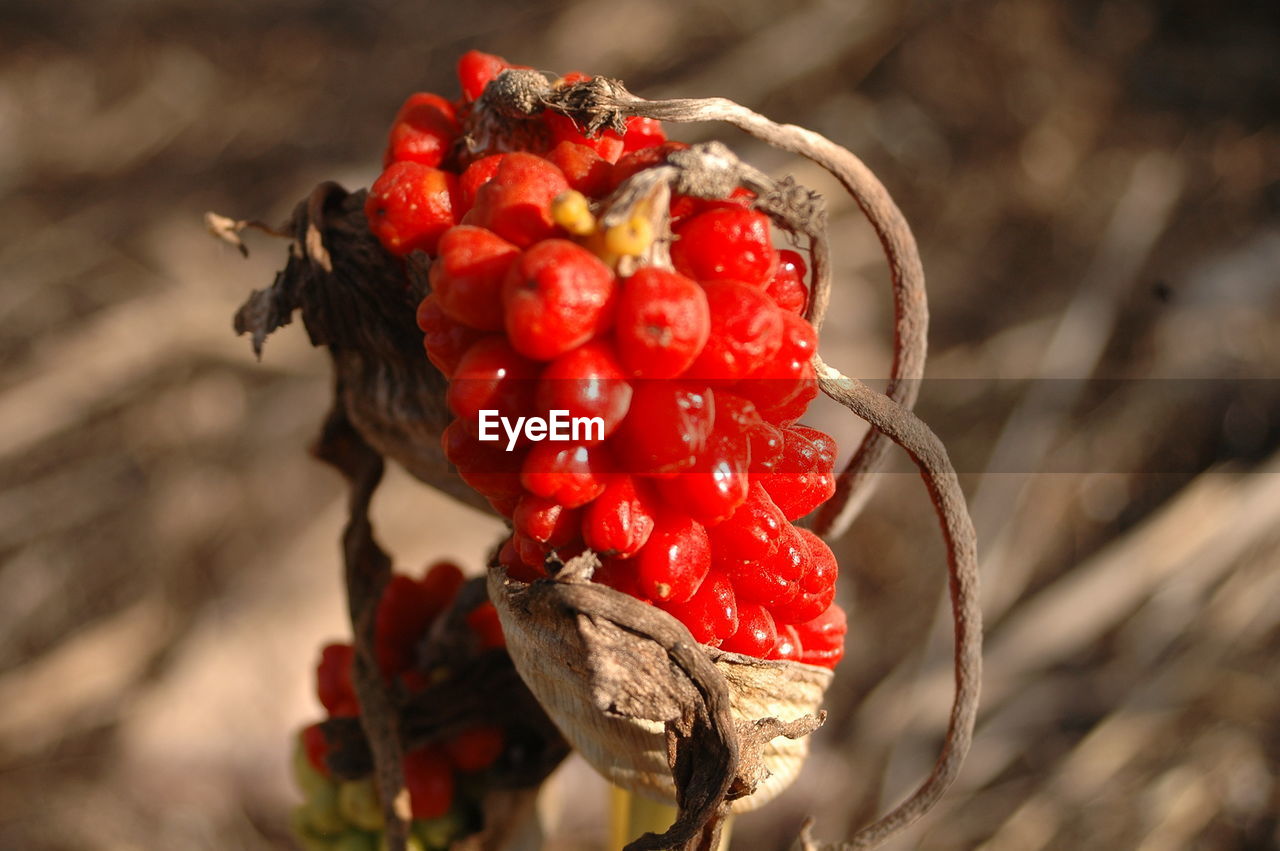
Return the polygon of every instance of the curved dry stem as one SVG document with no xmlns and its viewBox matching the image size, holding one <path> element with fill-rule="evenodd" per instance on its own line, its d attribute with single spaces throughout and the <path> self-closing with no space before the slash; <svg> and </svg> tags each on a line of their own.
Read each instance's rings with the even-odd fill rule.
<svg viewBox="0 0 1280 851">
<path fill-rule="evenodd" d="M 978 575 L 975 532 L 956 473 L 941 441 L 918 417 L 892 399 L 820 362 L 818 375 L 824 392 L 902 447 L 918 467 L 939 518 L 948 554 L 949 586 L 954 623 L 955 694 L 944 745 L 930 775 L 906 801 L 874 823 L 860 830 L 847 842 L 838 845 L 816 844 L 803 835 L 800 846 L 806 850 L 872 848 L 924 815 L 933 806 L 956 777 L 970 746 L 977 708 L 981 676 L 982 619 L 978 599 Z"/>
<path fill-rule="evenodd" d="M 368 514 L 370 503 L 384 472 L 384 461 L 353 428 L 340 401 L 335 402 L 312 454 L 338 469 L 348 480 L 350 487 L 349 519 L 343 534 L 345 581 L 356 655 L 353 670 L 353 685 L 362 710 L 359 718 L 373 755 L 376 779 L 381 790 L 388 851 L 404 851 L 408 838 L 410 815 L 408 793 L 404 787 L 398 715 L 381 677 L 374 650 L 375 617 L 382 593 L 391 575 L 391 561 L 374 539 Z M 340 387 L 334 398 L 341 401 Z"/>
<path fill-rule="evenodd" d="M 928 315 L 923 270 L 915 240 L 902 214 L 880 181 L 854 154 L 817 133 L 794 125 L 782 125 L 724 98 L 649 100 L 633 96 L 617 81 L 598 79 L 552 91 L 543 97 L 545 107 L 566 113 L 590 129 L 618 124 L 622 116 L 640 116 L 674 122 L 721 121 L 732 125 L 774 147 L 807 157 L 835 176 L 858 205 L 877 233 L 891 273 L 895 316 L 893 364 L 886 394 L 908 410 L 915 404 L 926 356 Z M 870 474 L 883 458 L 888 446 L 883 434 L 873 427 L 838 477 L 835 495 L 818 510 L 813 526 L 816 533 L 834 537 L 845 530 L 869 494 Z M 830 299 L 830 263 L 825 240 L 816 240 L 811 247 L 813 291 L 808 314 L 816 329 L 821 327 Z"/>
</svg>

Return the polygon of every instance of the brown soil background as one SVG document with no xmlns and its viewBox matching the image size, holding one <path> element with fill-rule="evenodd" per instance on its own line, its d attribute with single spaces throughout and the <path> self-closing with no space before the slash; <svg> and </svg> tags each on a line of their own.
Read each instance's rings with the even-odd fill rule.
<svg viewBox="0 0 1280 851">
<path fill-rule="evenodd" d="M 326 407 L 327 361 L 292 327 L 271 340 L 261 364 L 229 329 L 234 306 L 284 262 L 281 245 L 258 239 L 248 262 L 204 234 L 204 210 L 277 221 L 320 179 L 365 186 L 375 177 L 385 127 L 403 95 L 419 88 L 452 94 L 455 56 L 474 46 L 541 68 L 608 73 L 643 95 L 727 95 L 773 117 L 819 129 L 865 158 L 899 201 L 919 238 L 932 293 L 931 360 L 919 410 L 951 447 L 979 524 L 989 628 L 987 687 L 973 755 L 937 812 L 894 844 L 896 849 L 1266 849 L 1280 844 L 1280 384 L 1280 24 L 1272 3 L 1017 1 L 912 3 L 673 0 L 449 4 L 11 0 L 0 7 L 0 655 L 0 849 L 286 849 L 288 733 L 318 713 L 308 687 L 318 644 L 345 635 L 338 581 L 341 482 L 304 453 Z M 737 823 L 735 849 L 784 848 L 806 812 L 818 816 L 818 835 L 835 839 L 896 800 L 924 775 L 937 748 L 951 687 L 940 547 L 922 487 L 900 459 L 838 548 L 853 631 L 809 766 L 783 799 Z M 886 276 L 869 229 L 813 168 L 727 135 L 744 157 L 827 190 L 832 204 L 838 291 L 822 341 L 829 360 L 867 379 L 885 375 L 889 324 Z M 375 505 L 381 535 L 406 569 L 449 555 L 476 569 L 497 527 L 396 474 Z M 605 790 L 581 765 L 568 766 L 542 801 L 550 848 L 602 848 Z M 850 447 L 857 430 L 826 407 L 813 416 Z"/>
</svg>

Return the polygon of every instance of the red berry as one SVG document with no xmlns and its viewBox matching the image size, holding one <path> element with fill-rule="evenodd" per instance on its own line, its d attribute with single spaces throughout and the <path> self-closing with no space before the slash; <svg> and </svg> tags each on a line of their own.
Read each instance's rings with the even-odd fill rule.
<svg viewBox="0 0 1280 851">
<path fill-rule="evenodd" d="M 485 601 L 467 614 L 466 621 L 469 627 L 478 638 L 483 649 L 505 648 L 505 638 L 497 611 L 491 602 Z"/>
<path fill-rule="evenodd" d="M 570 418 L 598 418 L 603 421 L 601 429 L 590 428 L 590 440 L 601 439 L 612 435 L 627 414 L 633 392 L 615 356 L 612 345 L 596 340 L 560 355 L 543 370 L 536 392 L 536 400 L 539 410 L 547 412 L 555 410 L 567 411 Z"/>
<path fill-rule="evenodd" d="M 320 723 L 316 723 L 303 728 L 300 734 L 304 752 L 309 762 L 314 769 L 325 777 L 331 777 L 331 771 L 327 763 L 327 758 L 330 748 Z"/>
<path fill-rule="evenodd" d="M 772 276 L 778 265 L 778 253 L 772 246 L 769 220 L 764 214 L 733 204 L 713 208 L 677 224 L 674 229 L 676 238 L 671 248 L 671 257 L 677 271 L 701 282 L 724 279 L 740 281 L 762 289 Z"/>
<path fill-rule="evenodd" d="M 354 649 L 350 644 L 328 644 L 321 650 L 321 657 L 316 669 L 316 685 L 319 701 L 331 717 L 353 717 L 360 715 L 360 709 L 352 681 L 352 671 L 354 663 Z"/>
<path fill-rule="evenodd" d="M 710 533 L 718 558 L 748 561 L 759 561 L 777 551 L 783 531 L 787 524 L 786 519 L 759 483 L 752 483 L 747 498 L 731 517 L 714 527 Z"/>
<path fill-rule="evenodd" d="M 784 311 L 778 314 L 781 321 L 781 344 L 776 354 L 754 371 L 738 385 L 738 391 L 752 400 L 767 419 L 773 419 L 771 412 L 789 403 L 804 391 L 806 382 L 816 384 L 811 362 L 817 351 L 818 337 L 810 323 L 801 317 Z"/>
<path fill-rule="evenodd" d="M 528 493 L 521 497 L 513 514 L 513 525 L 516 531 L 538 542 L 554 547 L 562 546 L 573 541 L 579 536 L 580 512 L 574 509 L 569 509 L 554 501 Z"/>
<path fill-rule="evenodd" d="M 687 143 L 668 141 L 655 146 L 629 150 L 614 163 L 606 190 L 611 192 L 633 175 L 654 165 L 664 163 L 671 152 L 689 148 Z M 674 198 L 672 204 L 676 203 Z"/>
<path fill-rule="evenodd" d="M 536 155 L 524 152 L 512 152 L 503 157 L 493 177 L 477 191 L 474 205 L 466 215 L 466 223 L 486 227 L 523 249 L 557 234 L 557 227 L 551 217 L 550 206 L 553 199 L 570 187 L 564 175 L 555 165 Z"/>
<path fill-rule="evenodd" d="M 666 502 L 709 526 L 719 523 L 732 515 L 745 500 L 749 490 L 748 467 L 749 445 L 732 435 L 715 430 L 711 435 L 691 470 L 657 481 L 659 492 Z"/>
<path fill-rule="evenodd" d="M 777 551 L 753 562 L 723 557 L 717 552 L 716 564 L 723 568 L 733 581 L 737 594 L 741 600 L 772 607 L 783 605 L 792 601 L 801 593 L 801 580 L 809 566 L 810 557 L 807 545 L 794 526 L 787 525 L 781 533 Z"/>
<path fill-rule="evenodd" d="M 540 563 L 532 566 L 525 563 L 517 548 L 514 535 L 504 542 L 497 556 L 497 562 L 506 568 L 509 577 L 514 580 L 527 583 L 546 578 L 546 573 Z"/>
<path fill-rule="evenodd" d="M 477 341 L 463 356 L 454 372 L 447 394 L 447 400 L 450 410 L 478 434 L 480 410 L 498 411 L 499 415 L 512 418 L 526 414 L 532 406 L 533 381 L 538 371 L 537 365 L 517 353 L 503 336 L 493 335 Z M 496 443 L 506 446 L 506 434 L 499 434 Z"/>
<path fill-rule="evenodd" d="M 595 149 L 572 141 L 561 141 L 547 153 L 546 159 L 557 166 L 563 173 L 570 187 L 589 197 L 599 197 L 609 192 L 612 173 L 611 165 L 599 155 Z"/>
<path fill-rule="evenodd" d="M 706 292 L 693 281 L 679 274 L 647 266 L 624 280 L 618 302 L 615 332 L 620 359 L 630 375 L 643 378 L 673 378 L 687 370 L 707 342 L 711 328 L 711 317 Z"/>
<path fill-rule="evenodd" d="M 832 603 L 822 614 L 810 621 L 794 626 L 803 646 L 800 661 L 808 664 L 834 668 L 844 656 L 844 642 L 847 631 L 847 620 L 845 612 L 838 604 Z"/>
<path fill-rule="evenodd" d="M 834 494 L 836 485 L 834 471 L 834 444 L 826 435 L 811 429 L 789 428 L 783 430 L 783 447 L 782 454 L 772 473 L 761 477 L 761 483 L 790 522 L 803 517 Z M 821 436 L 822 442 L 814 442 L 812 436 Z"/>
<path fill-rule="evenodd" d="M 758 658 L 764 658 L 770 654 L 778 641 L 777 629 L 772 617 L 764 607 L 758 604 L 742 602 L 742 595 L 735 584 L 738 601 L 738 610 L 739 626 L 737 631 L 723 641 L 720 646 L 721 650 Z"/>
<path fill-rule="evenodd" d="M 575 243 L 559 239 L 547 239 L 526 250 L 510 268 L 503 290 L 507 333 L 515 349 L 530 358 L 548 360 L 581 345 L 608 327 L 612 320 L 615 284 L 612 272 L 599 258 Z"/>
<path fill-rule="evenodd" d="M 610 477 L 602 494 L 585 508 L 582 523 L 582 533 L 585 543 L 593 550 L 604 555 L 615 555 L 622 559 L 633 555 L 646 545 L 653 531 L 655 523 L 655 508 L 653 499 L 644 484 L 632 476 L 620 473 Z"/>
<path fill-rule="evenodd" d="M 778 640 L 773 649 L 765 658 L 769 659 L 799 662 L 803 651 L 799 636 L 794 626 L 779 624 L 777 628 L 778 632 Z"/>
<path fill-rule="evenodd" d="M 475 226 L 459 225 L 448 230 L 438 243 L 438 254 L 429 271 L 430 285 L 444 314 L 475 329 L 500 332 L 504 325 L 501 293 L 506 274 L 521 252 L 518 248 L 490 231 Z"/>
<path fill-rule="evenodd" d="M 807 266 L 802 256 L 798 252 L 786 249 L 779 251 L 779 264 L 777 270 L 766 286 L 766 291 L 781 309 L 802 316 L 807 308 L 809 292 L 806 282 Z"/>
<path fill-rule="evenodd" d="M 433 292 L 420 303 L 417 313 L 417 322 L 424 335 L 424 345 L 428 358 L 446 378 L 451 378 L 466 351 L 485 334 L 446 316 Z"/>
<path fill-rule="evenodd" d="M 460 217 L 472 209 L 475 203 L 477 195 L 481 187 L 493 179 L 502 161 L 507 155 L 500 153 L 486 156 L 472 163 L 464 170 L 459 178 L 459 211 Z"/>
<path fill-rule="evenodd" d="M 492 765 L 502 753 L 504 745 L 504 736 L 501 727 L 489 725 L 482 725 L 463 730 L 444 743 L 444 750 L 456 769 L 465 773 L 478 772 Z"/>
<path fill-rule="evenodd" d="M 520 478 L 522 484 L 531 493 L 558 502 L 568 508 L 575 508 L 585 505 L 603 493 L 607 476 L 612 470 L 611 459 L 603 446 L 588 446 L 580 444 L 543 442 L 534 445 L 524 462 Z"/>
<path fill-rule="evenodd" d="M 453 104 L 438 95 L 427 93 L 415 93 L 409 97 L 401 108 L 389 134 L 388 146 L 384 155 L 384 167 L 398 161 L 412 161 L 433 167 L 438 166 L 449 154 L 453 143 L 460 131 Z"/>
<path fill-rule="evenodd" d="M 418 249 L 432 255 L 442 234 L 456 223 L 457 179 L 453 174 L 415 162 L 396 162 L 389 165 L 370 189 L 364 208 L 370 229 L 387 251 L 398 256 L 405 256 Z"/>
<path fill-rule="evenodd" d="M 682 514 L 669 513 L 656 518 L 653 531 L 644 547 L 635 558 L 637 581 L 644 596 L 656 602 L 689 602 L 704 582 L 710 567 L 711 555 L 706 531 L 702 525 Z"/>
<path fill-rule="evenodd" d="M 375 620 L 375 654 L 383 677 L 389 679 L 413 667 L 417 643 L 439 612 L 437 595 L 410 577 L 400 574 L 393 574 L 380 599 Z"/>
<path fill-rule="evenodd" d="M 486 86 L 504 70 L 511 67 L 502 57 L 473 50 L 463 53 L 457 64 L 457 72 L 465 101 L 473 101 L 478 98 Z"/>
<path fill-rule="evenodd" d="M 624 149 L 629 152 L 659 146 L 667 140 L 660 121 L 650 118 L 634 116 L 626 119 L 626 131 L 623 137 Z"/>
<path fill-rule="evenodd" d="M 518 446 L 513 452 L 507 453 L 501 442 L 480 442 L 463 419 L 453 421 L 442 434 L 442 444 L 447 460 L 456 467 L 458 473 L 465 483 L 484 496 L 495 499 L 517 498 L 523 495 L 518 469 L 528 451 L 528 446 Z"/>
<path fill-rule="evenodd" d="M 804 540 L 808 552 L 807 568 L 800 580 L 800 593 L 788 602 L 772 607 L 772 614 L 779 623 L 793 624 L 806 622 L 818 616 L 830 606 L 834 598 L 838 565 L 829 547 L 809 530 L 799 529 L 799 533 Z"/>
<path fill-rule="evenodd" d="M 410 793 L 410 808 L 414 819 L 434 819 L 445 815 L 452 808 L 454 792 L 453 768 L 449 760 L 439 748 L 429 745 L 406 752 L 403 757 L 403 774 L 405 786 Z"/>
<path fill-rule="evenodd" d="M 614 442 L 628 472 L 635 473 L 671 474 L 688 469 L 696 463 L 697 456 L 705 447 L 714 422 L 714 400 L 711 392 L 704 387 L 668 381 L 640 381 L 634 383 L 632 399 L 628 415 L 618 432 Z"/>
<path fill-rule="evenodd" d="M 738 380 L 759 369 L 776 354 L 782 343 L 782 321 L 780 312 L 769 297 L 758 289 L 737 281 L 713 281 L 704 285 L 710 309 L 710 335 L 706 344 L 690 368 L 688 375 L 711 379 Z"/>
<path fill-rule="evenodd" d="M 658 605 L 684 624 L 699 643 L 716 646 L 734 634 L 739 629 L 739 615 L 734 591 L 727 577 L 712 569 L 693 598 L 684 603 L 670 602 Z"/>
<path fill-rule="evenodd" d="M 423 590 L 425 605 L 431 619 L 442 613 L 452 604 L 453 600 L 465 582 L 465 577 L 460 567 L 451 562 L 441 561 L 430 566 L 422 578 L 418 582 Z"/>
<path fill-rule="evenodd" d="M 560 113 L 546 112 L 543 118 L 551 133 L 553 144 L 566 141 L 586 146 L 592 149 L 604 160 L 611 164 L 617 161 L 624 151 L 625 145 L 622 137 L 613 129 L 605 129 L 590 138 L 576 125 L 573 119 Z"/>
</svg>

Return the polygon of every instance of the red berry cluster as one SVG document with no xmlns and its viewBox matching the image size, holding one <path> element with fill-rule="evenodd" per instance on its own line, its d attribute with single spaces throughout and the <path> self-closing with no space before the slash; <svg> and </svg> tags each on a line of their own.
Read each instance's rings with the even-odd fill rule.
<svg viewBox="0 0 1280 851">
<path fill-rule="evenodd" d="M 620 183 L 686 145 L 667 141 L 658 122 L 631 118 L 624 135 L 610 130 L 589 139 L 564 115 L 537 116 L 525 149 L 473 155 L 457 145 L 461 125 L 488 81 L 509 66 L 499 58 L 472 52 L 460 61 L 461 101 L 417 93 L 407 101 L 392 127 L 385 170 L 371 190 L 366 208 L 372 230 L 391 253 L 426 252 L 431 290 L 417 312 L 428 358 L 450 381 L 447 402 L 456 418 L 443 435 L 445 453 L 462 478 L 514 526 L 498 558 L 517 579 L 544 577 L 548 554 L 565 559 L 589 547 L 604 559 L 595 579 L 660 607 L 684 623 L 699 642 L 747 655 L 834 667 L 844 651 L 845 613 L 833 603 L 837 564 L 828 546 L 812 533 L 792 525 L 833 494 L 836 445 L 828 435 L 796 423 L 818 391 L 812 364 L 818 335 L 803 315 L 808 303 L 805 261 L 795 251 L 775 249 L 771 224 L 745 189 L 720 202 L 675 195 L 669 205 L 671 269 L 636 264 L 655 239 L 652 218 L 638 214 L 606 228 L 594 215 Z M 558 410 L 599 427 L 548 440 L 548 415 Z M 483 441 L 482 410 L 530 426 Z"/>
<path fill-rule="evenodd" d="M 375 623 L 375 654 L 382 677 L 389 683 L 397 681 L 410 692 L 427 688 L 426 675 L 415 666 L 415 650 L 438 616 L 448 609 L 464 581 L 462 571 L 453 563 L 441 562 L 431 567 L 421 579 L 394 573 L 380 600 Z M 433 819 L 447 814 L 454 805 L 455 775 L 483 771 L 496 761 L 504 747 L 503 731 L 496 726 L 484 725 L 466 729 L 447 741 L 407 751 L 404 756 L 404 780 L 410 793 L 412 814 L 415 819 Z M 360 716 L 360 707 L 353 683 L 354 647 L 336 643 L 323 648 L 316 672 L 317 697 L 330 718 Z M 506 647 L 495 608 L 487 600 L 469 613 L 466 620 L 481 649 Z M 303 730 L 303 743 L 312 766 L 325 777 L 331 776 L 325 759 L 328 746 L 318 723 Z"/>
</svg>

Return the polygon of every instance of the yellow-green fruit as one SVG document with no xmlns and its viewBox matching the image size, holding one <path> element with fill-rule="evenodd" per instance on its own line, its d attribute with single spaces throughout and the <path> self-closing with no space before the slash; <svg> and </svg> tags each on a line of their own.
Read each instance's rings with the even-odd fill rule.
<svg viewBox="0 0 1280 851">
<path fill-rule="evenodd" d="M 371 779 L 345 782 L 338 787 L 338 810 L 349 823 L 363 830 L 373 831 L 382 830 L 384 823 L 381 805 Z"/>
<path fill-rule="evenodd" d="M 436 818 L 427 820 L 415 820 L 413 824 L 414 833 L 421 840 L 427 851 L 437 851 L 437 849 L 447 849 L 460 831 L 460 819 L 452 812 Z"/>
<path fill-rule="evenodd" d="M 308 758 L 300 736 L 296 738 L 291 765 L 294 781 L 307 798 L 315 796 L 319 790 L 334 788 L 335 784 L 316 769 Z"/>
<path fill-rule="evenodd" d="M 309 824 L 306 806 L 302 805 L 295 808 L 291 815 L 291 828 L 300 845 L 307 851 L 334 851 L 333 840 L 316 834 Z"/>
<path fill-rule="evenodd" d="M 341 833 L 348 827 L 347 821 L 341 813 L 338 806 L 336 788 L 324 800 L 313 798 L 304 803 L 302 807 L 313 832 L 322 836 L 333 836 Z"/>
<path fill-rule="evenodd" d="M 427 851 L 422 842 L 416 835 L 411 832 L 407 838 L 406 847 L 406 851 Z M 388 851 L 389 845 L 385 833 L 381 835 L 381 840 L 378 846 L 379 851 Z"/>
<path fill-rule="evenodd" d="M 351 830 L 338 839 L 334 846 L 332 851 L 377 851 L 379 845 L 377 834 L 361 831 Z"/>
</svg>

